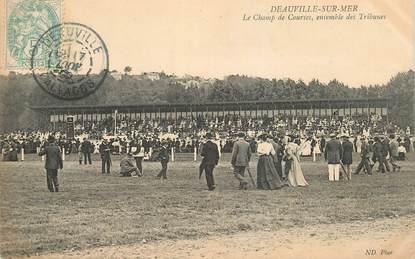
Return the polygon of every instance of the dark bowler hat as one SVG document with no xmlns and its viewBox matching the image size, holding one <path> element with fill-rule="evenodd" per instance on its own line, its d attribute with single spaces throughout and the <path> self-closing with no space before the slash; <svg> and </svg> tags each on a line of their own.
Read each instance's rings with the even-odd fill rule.
<svg viewBox="0 0 415 259">
<path fill-rule="evenodd" d="M 54 142 L 55 141 L 55 137 L 53 135 L 49 135 L 48 138 L 48 142 Z"/>
<path fill-rule="evenodd" d="M 245 137 L 245 133 L 244 132 L 240 132 L 236 135 L 240 138 L 244 138 Z"/>
</svg>

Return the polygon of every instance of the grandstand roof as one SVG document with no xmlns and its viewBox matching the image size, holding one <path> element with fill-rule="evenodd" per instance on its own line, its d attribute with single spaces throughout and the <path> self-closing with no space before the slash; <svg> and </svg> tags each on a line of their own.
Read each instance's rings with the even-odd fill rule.
<svg viewBox="0 0 415 259">
<path fill-rule="evenodd" d="M 252 101 L 215 102 L 199 103 L 163 103 L 127 105 L 123 104 L 98 105 L 62 106 L 30 106 L 31 109 L 40 111 L 55 110 L 66 110 L 70 111 L 77 110 L 116 110 L 114 109 L 123 110 L 130 110 L 168 108 L 205 107 L 221 107 L 244 106 L 244 107 L 256 105 L 263 107 L 271 105 L 278 108 L 304 106 L 309 107 L 311 106 L 316 108 L 328 105 L 337 107 L 337 106 L 341 107 L 347 105 L 376 104 L 386 106 L 390 99 L 388 98 L 357 98 L 355 99 L 320 99 L 298 100 L 274 100 Z"/>
</svg>

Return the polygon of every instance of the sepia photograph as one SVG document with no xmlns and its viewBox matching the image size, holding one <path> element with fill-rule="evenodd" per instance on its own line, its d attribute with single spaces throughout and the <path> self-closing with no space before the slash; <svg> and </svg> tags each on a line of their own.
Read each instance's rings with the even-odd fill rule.
<svg viewBox="0 0 415 259">
<path fill-rule="evenodd" d="M 0 258 L 63 259 L 140 258 L 172 258 L 351 259 L 360 258 L 415 259 L 415 3 L 411 0 L 237 0 L 230 1 L 206 0 L 0 0 Z"/>
</svg>

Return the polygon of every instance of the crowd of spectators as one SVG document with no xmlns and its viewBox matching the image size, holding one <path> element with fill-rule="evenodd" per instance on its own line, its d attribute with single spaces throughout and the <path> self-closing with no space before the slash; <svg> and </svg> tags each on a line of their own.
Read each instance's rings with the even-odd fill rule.
<svg viewBox="0 0 415 259">
<path fill-rule="evenodd" d="M 212 118 L 207 118 L 200 116 L 195 118 L 187 117 L 180 117 L 176 119 L 148 119 L 136 120 L 124 117 L 117 118 L 117 126 L 112 118 L 106 119 L 99 122 L 75 122 L 75 134 L 74 138 L 68 138 L 65 130 L 66 124 L 55 124 L 55 130 L 21 130 L 0 135 L 0 146 L 5 160 L 17 160 L 17 155 L 23 147 L 25 153 L 36 153 L 51 133 L 56 137 L 58 145 L 67 153 L 76 153 L 80 145 L 84 139 L 89 139 L 93 145 L 91 152 L 98 153 L 98 147 L 103 137 L 109 141 L 113 154 L 119 154 L 128 151 L 129 143 L 133 140 L 139 141 L 147 154 L 161 146 L 162 142 L 168 142 L 169 147 L 174 148 L 176 152 L 193 152 L 198 149 L 200 143 L 207 132 L 213 132 L 222 153 L 231 152 L 234 140 L 238 132 L 245 132 L 254 152 L 255 151 L 256 137 L 263 133 L 268 133 L 284 142 L 288 137 L 293 138 L 303 147 L 303 155 L 309 155 L 313 152 L 319 153 L 323 151 L 326 136 L 333 132 L 343 135 L 348 135 L 354 143 L 356 151 L 358 150 L 358 140 L 360 136 L 372 137 L 378 134 L 385 134 L 392 133 L 400 136 L 399 140 L 408 152 L 413 151 L 413 138 L 409 129 L 403 129 L 386 122 L 386 118 L 377 115 L 354 117 L 346 116 L 316 117 L 310 116 L 306 117 L 284 116 L 252 118 L 235 115 L 228 115 Z"/>
</svg>

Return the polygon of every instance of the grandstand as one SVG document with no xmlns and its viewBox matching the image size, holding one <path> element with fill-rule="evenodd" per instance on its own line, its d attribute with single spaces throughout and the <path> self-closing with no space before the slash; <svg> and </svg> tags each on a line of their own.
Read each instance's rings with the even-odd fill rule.
<svg viewBox="0 0 415 259">
<path fill-rule="evenodd" d="M 282 115 L 288 116 L 303 117 L 311 116 L 318 117 L 348 116 L 352 117 L 357 116 L 369 116 L 374 114 L 382 116 L 388 121 L 388 109 L 390 100 L 386 98 L 367 98 L 363 99 L 330 99 L 275 101 L 254 101 L 234 102 L 179 104 L 148 104 L 126 105 L 108 105 L 86 106 L 38 106 L 30 107 L 37 113 L 36 124 L 37 128 L 44 128 L 54 123 L 65 122 L 67 116 L 73 116 L 75 122 L 99 122 L 108 118 L 124 118 L 128 118 L 134 120 L 140 120 L 145 118 L 152 119 L 165 119 L 176 120 L 179 118 L 195 118 L 201 116 L 208 118 L 212 118 L 217 116 L 236 115 L 243 117 L 257 118 L 272 117 Z"/>
</svg>

